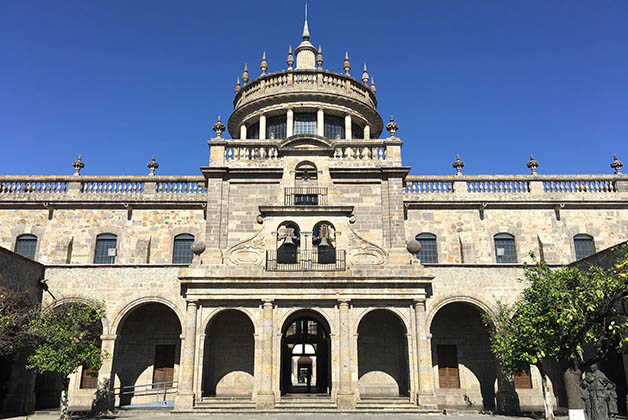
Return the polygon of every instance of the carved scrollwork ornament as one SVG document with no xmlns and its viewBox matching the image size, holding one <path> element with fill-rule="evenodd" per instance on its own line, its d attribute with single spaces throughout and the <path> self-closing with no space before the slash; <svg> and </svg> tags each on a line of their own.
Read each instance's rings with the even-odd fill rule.
<svg viewBox="0 0 628 420">
<path fill-rule="evenodd" d="M 259 224 L 263 224 L 264 220 L 264 217 L 262 215 L 258 215 L 256 218 L 256 222 Z"/>
</svg>

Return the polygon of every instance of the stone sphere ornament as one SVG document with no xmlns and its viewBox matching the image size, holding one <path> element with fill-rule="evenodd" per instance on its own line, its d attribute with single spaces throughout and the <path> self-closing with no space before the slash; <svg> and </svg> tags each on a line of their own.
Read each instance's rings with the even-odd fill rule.
<svg viewBox="0 0 628 420">
<path fill-rule="evenodd" d="M 198 256 L 204 252 L 206 248 L 206 246 L 204 242 L 198 241 L 194 241 L 191 245 L 191 249 L 194 254 Z"/>
<path fill-rule="evenodd" d="M 416 254 L 420 251 L 422 247 L 419 241 L 415 240 L 416 239 L 412 239 L 408 241 L 407 242 L 407 250 L 412 254 Z"/>
</svg>

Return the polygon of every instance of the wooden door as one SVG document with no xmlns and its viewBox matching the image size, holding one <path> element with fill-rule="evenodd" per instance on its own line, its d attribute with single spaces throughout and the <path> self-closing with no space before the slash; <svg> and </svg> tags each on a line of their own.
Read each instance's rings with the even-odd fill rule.
<svg viewBox="0 0 628 420">
<path fill-rule="evenodd" d="M 456 345 L 437 345 L 437 353 L 439 373 L 439 388 L 460 388 L 459 374 Z"/>
<path fill-rule="evenodd" d="M 153 379 L 153 383 L 169 382 L 173 381 L 174 375 L 174 366 L 176 346 L 173 343 L 168 345 L 156 345 L 155 352 L 155 358 Z M 153 386 L 155 389 L 161 386 Z"/>
<path fill-rule="evenodd" d="M 521 373 L 514 375 L 514 384 L 516 389 L 532 389 L 532 383 L 531 376 L 529 371 L 525 371 Z"/>
</svg>

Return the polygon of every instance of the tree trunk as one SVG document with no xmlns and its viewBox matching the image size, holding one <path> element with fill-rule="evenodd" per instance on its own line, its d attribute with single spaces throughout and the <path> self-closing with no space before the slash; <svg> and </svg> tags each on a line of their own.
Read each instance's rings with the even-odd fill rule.
<svg viewBox="0 0 628 420">
<path fill-rule="evenodd" d="M 549 379 L 547 373 L 540 363 L 536 365 L 541 375 L 543 397 L 545 416 L 545 420 L 555 420 L 553 403 L 552 398 L 549 387 Z"/>
<path fill-rule="evenodd" d="M 563 375 L 567 397 L 569 416 L 569 420 L 585 420 L 585 414 L 583 408 L 582 400 L 580 390 L 581 373 L 579 369 L 568 368 Z"/>
<path fill-rule="evenodd" d="M 70 419 L 69 410 L 68 392 L 69 384 L 69 379 L 66 375 L 62 381 L 63 387 L 61 392 L 60 405 L 60 419 L 64 420 L 66 419 Z"/>
</svg>

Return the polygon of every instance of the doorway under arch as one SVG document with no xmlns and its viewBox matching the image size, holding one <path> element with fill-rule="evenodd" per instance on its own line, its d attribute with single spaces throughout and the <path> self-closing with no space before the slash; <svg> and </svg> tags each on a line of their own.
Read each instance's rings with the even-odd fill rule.
<svg viewBox="0 0 628 420">
<path fill-rule="evenodd" d="M 318 313 L 311 311 L 299 311 L 286 320 L 282 329 L 281 350 L 281 362 L 280 383 L 282 395 L 289 394 L 329 394 L 331 390 L 331 350 L 330 331 L 327 323 Z"/>
<path fill-rule="evenodd" d="M 395 314 L 388 310 L 382 309 L 377 309 L 368 313 L 363 317 L 358 326 L 358 383 L 361 397 L 390 397 L 409 396 L 409 374 L 408 351 L 406 329 L 401 319 Z"/>
</svg>

